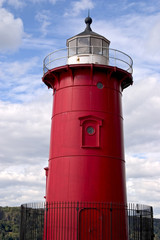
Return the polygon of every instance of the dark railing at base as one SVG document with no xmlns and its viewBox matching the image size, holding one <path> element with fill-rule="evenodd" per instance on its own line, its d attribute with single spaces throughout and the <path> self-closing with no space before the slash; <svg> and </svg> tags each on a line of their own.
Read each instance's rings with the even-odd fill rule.
<svg viewBox="0 0 160 240">
<path fill-rule="evenodd" d="M 21 223 L 20 240 L 84 240 L 119 240 L 123 239 L 134 240 L 153 240 L 153 207 L 136 204 L 129 204 L 125 206 L 121 204 L 107 203 L 94 203 L 72 202 L 54 202 L 52 203 L 39 203 L 25 204 L 21 206 Z"/>
</svg>

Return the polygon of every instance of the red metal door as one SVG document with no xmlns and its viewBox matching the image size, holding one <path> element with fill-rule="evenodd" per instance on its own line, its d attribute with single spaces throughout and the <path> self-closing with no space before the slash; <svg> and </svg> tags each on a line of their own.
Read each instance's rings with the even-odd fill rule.
<svg viewBox="0 0 160 240">
<path fill-rule="evenodd" d="M 90 209 L 84 209 L 80 211 L 79 226 L 79 240 L 102 240 L 102 215 L 100 211 L 96 209 L 92 208 Z"/>
</svg>

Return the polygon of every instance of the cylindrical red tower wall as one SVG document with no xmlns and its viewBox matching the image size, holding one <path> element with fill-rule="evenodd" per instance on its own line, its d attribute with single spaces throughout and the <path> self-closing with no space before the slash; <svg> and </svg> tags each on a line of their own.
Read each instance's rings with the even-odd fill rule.
<svg viewBox="0 0 160 240">
<path fill-rule="evenodd" d="M 131 78 L 131 75 L 125 71 L 113 67 L 88 64 L 83 65 L 68 65 L 53 69 L 44 76 L 43 80 L 46 84 L 54 89 L 54 100 L 52 120 L 50 148 L 49 165 L 46 195 L 47 202 L 60 201 L 104 202 L 122 203 L 126 204 L 125 165 L 124 157 L 123 134 L 123 122 L 121 102 L 122 94 L 121 84 L 127 78 Z"/>
</svg>

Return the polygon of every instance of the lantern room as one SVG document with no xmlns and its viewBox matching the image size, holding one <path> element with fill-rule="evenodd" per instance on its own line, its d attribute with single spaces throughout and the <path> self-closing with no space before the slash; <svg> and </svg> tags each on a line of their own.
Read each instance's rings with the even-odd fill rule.
<svg viewBox="0 0 160 240">
<path fill-rule="evenodd" d="M 67 40 L 68 54 L 68 60 L 67 64 L 80 64 L 89 63 L 108 65 L 109 63 L 109 47 L 110 41 L 104 37 L 92 31 L 91 27 L 90 26 L 92 22 L 92 18 L 88 17 L 85 20 L 86 26 L 85 30 L 79 34 L 70 38 Z"/>
</svg>

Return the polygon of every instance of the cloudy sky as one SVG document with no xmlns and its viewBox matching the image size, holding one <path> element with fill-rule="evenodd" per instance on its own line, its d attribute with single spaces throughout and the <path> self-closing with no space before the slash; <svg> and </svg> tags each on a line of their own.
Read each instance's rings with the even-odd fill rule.
<svg viewBox="0 0 160 240">
<path fill-rule="evenodd" d="M 85 26 L 84 20 L 90 8 L 92 20 L 92 29 L 112 41 L 110 47 L 123 51 L 131 56 L 134 62 L 134 85 L 123 91 L 123 104 L 126 162 L 127 182 L 128 202 L 140 203 L 154 206 L 154 217 L 160 217 L 160 44 L 160 1 L 150 0 L 80 0 L 75 1 L 69 0 L 0 0 L 0 206 L 17 206 L 23 203 L 30 202 L 42 201 L 45 194 L 45 176 L 43 168 L 48 165 L 49 145 L 52 104 L 52 91 L 47 89 L 41 79 L 43 74 L 42 63 L 45 56 L 52 51 L 65 47 L 66 39 L 84 30 Z"/>
</svg>

